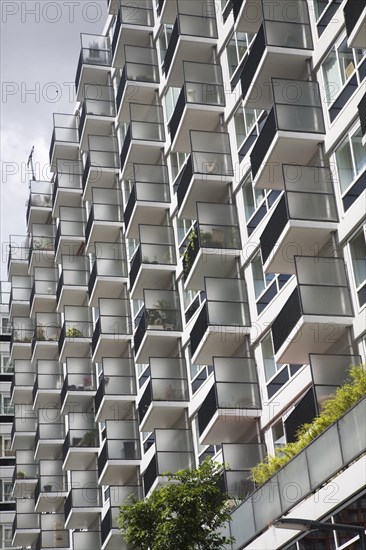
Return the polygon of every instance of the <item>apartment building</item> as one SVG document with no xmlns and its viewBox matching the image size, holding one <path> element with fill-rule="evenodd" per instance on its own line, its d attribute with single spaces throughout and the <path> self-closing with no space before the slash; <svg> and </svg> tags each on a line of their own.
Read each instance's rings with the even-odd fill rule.
<svg viewBox="0 0 366 550">
<path fill-rule="evenodd" d="M 77 103 L 73 112 L 55 115 L 50 150 L 52 181 L 31 181 L 27 213 L 27 236 L 11 236 L 8 262 L 11 326 L 10 359 L 16 372 L 11 401 L 16 410 L 10 446 L 16 457 L 14 480 L 16 515 L 12 530 L 12 546 L 40 549 L 111 550 L 127 548 L 118 531 L 118 508 L 132 494 L 144 498 L 166 481 L 164 472 L 195 466 L 207 456 L 231 465 L 223 479 L 232 505 L 232 520 L 226 531 L 237 539 L 231 549 L 343 549 L 360 547 L 357 533 L 322 530 L 308 534 L 273 527 L 274 521 L 285 516 L 366 526 L 366 402 L 365 398 L 265 484 L 255 488 L 249 470 L 282 443 L 293 441 L 298 427 L 318 414 L 324 400 L 346 379 L 348 367 L 366 360 L 365 196 L 366 74 L 366 10 L 359 0 L 234 0 L 222 1 L 162 0 L 110 1 L 104 35 L 82 35 L 75 83 Z"/>
<path fill-rule="evenodd" d="M 12 528 L 15 512 L 15 503 L 12 491 L 13 477 L 15 462 L 15 457 L 11 447 L 11 431 L 14 417 L 13 412 L 13 407 L 10 402 L 11 390 L 13 383 L 13 367 L 10 361 L 10 348 L 11 329 L 8 306 L 10 295 L 10 285 L 6 282 L 0 282 L 0 548 L 2 549 L 11 547 L 12 539 Z"/>
</svg>

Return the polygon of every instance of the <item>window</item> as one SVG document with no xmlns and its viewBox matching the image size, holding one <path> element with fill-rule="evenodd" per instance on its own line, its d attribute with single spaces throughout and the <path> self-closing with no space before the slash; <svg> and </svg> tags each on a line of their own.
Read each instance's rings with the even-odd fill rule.
<svg viewBox="0 0 366 550">
<path fill-rule="evenodd" d="M 226 49 L 227 53 L 230 77 L 233 75 L 247 51 L 249 46 L 255 35 L 246 33 L 235 32 L 232 37 L 228 44 Z"/>
<path fill-rule="evenodd" d="M 182 168 L 185 163 L 186 159 L 188 155 L 185 153 L 171 153 L 169 159 L 170 157 L 170 162 L 172 178 L 173 182 L 175 180 Z"/>
<path fill-rule="evenodd" d="M 11 548 L 12 546 L 12 527 L 8 525 L 0 525 L 0 542 L 1 548 Z"/>
<path fill-rule="evenodd" d="M 280 195 L 281 191 L 277 190 L 272 190 L 254 189 L 253 186 L 251 176 L 249 176 L 243 185 L 243 194 L 245 217 L 247 222 L 248 236 L 252 233 Z"/>
<path fill-rule="evenodd" d="M 313 0 L 314 5 L 315 19 L 318 20 L 328 5 L 332 0 Z"/>
<path fill-rule="evenodd" d="M 14 366 L 10 363 L 10 359 L 8 354 L 0 353 L 0 372 L 5 374 L 8 373 L 13 373 L 14 371 Z"/>
<path fill-rule="evenodd" d="M 354 180 L 363 172 L 366 166 L 366 157 L 362 143 L 362 137 L 361 128 L 359 127 L 354 131 L 350 131 L 340 144 L 335 151 L 335 159 L 337 168 L 339 184 L 342 194 L 345 193 Z"/>
<path fill-rule="evenodd" d="M 242 145 L 245 140 L 249 135 L 256 124 L 261 115 L 261 111 L 255 109 L 245 108 L 240 104 L 234 116 L 234 120 L 236 133 L 237 148 L 239 149 Z M 258 128 L 257 130 L 257 136 L 259 133 Z"/>
<path fill-rule="evenodd" d="M 366 248 L 365 227 L 349 242 L 352 263 L 353 275 L 358 297 L 359 306 L 362 307 L 366 302 Z"/>
<path fill-rule="evenodd" d="M 12 500 L 12 481 L 0 480 L 1 481 L 0 488 L 0 500 L 3 502 L 7 502 Z"/>
<path fill-rule="evenodd" d="M 1 333 L 4 334 L 11 334 L 11 326 L 10 319 L 7 317 L 2 317 L 1 322 Z"/>
<path fill-rule="evenodd" d="M 164 24 L 160 32 L 158 40 L 159 48 L 161 59 L 161 63 L 163 63 L 168 46 L 172 32 L 173 28 L 173 25 L 170 25 Z"/>
<path fill-rule="evenodd" d="M 14 413 L 14 409 L 11 403 L 11 399 L 9 396 L 5 396 L 1 394 L 0 395 L 0 414 L 6 415 L 10 415 Z"/>
<path fill-rule="evenodd" d="M 173 113 L 179 97 L 181 90 L 181 88 L 177 87 L 169 87 L 164 97 L 165 97 L 165 112 L 167 121 L 169 121 Z"/>
<path fill-rule="evenodd" d="M 253 279 L 254 285 L 255 297 L 258 298 L 274 278 L 276 274 L 270 273 L 265 274 L 263 270 L 262 260 L 261 253 L 258 253 L 252 262 L 251 266 L 252 268 Z"/>
<path fill-rule="evenodd" d="M 287 443 L 286 442 L 286 437 L 285 433 L 282 419 L 275 424 L 274 424 L 272 428 L 272 432 L 274 448 L 275 449 L 282 446 Z"/>
<path fill-rule="evenodd" d="M 261 347 L 263 360 L 265 375 L 267 382 L 277 371 L 277 366 L 274 359 L 274 353 L 272 340 L 270 332 L 261 342 Z"/>
<path fill-rule="evenodd" d="M 334 47 L 327 57 L 323 65 L 323 71 L 325 87 L 325 92 L 328 104 L 331 103 L 345 83 L 345 82 L 349 80 L 354 73 L 356 64 L 353 53 L 353 50 L 347 46 L 347 40 L 346 37 L 338 47 Z"/>
<path fill-rule="evenodd" d="M 11 450 L 11 442 L 10 437 L 8 438 L 4 436 L 0 436 L 0 456 L 5 457 L 10 457 L 15 456 L 15 452 Z"/>
</svg>

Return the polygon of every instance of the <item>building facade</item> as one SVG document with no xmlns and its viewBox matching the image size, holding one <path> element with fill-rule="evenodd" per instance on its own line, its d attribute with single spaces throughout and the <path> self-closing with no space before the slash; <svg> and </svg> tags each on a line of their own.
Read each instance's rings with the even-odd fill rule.
<svg viewBox="0 0 366 550">
<path fill-rule="evenodd" d="M 14 416 L 14 409 L 11 403 L 11 390 L 13 386 L 13 366 L 10 361 L 10 348 L 11 328 L 9 316 L 9 311 L 10 285 L 5 282 L 0 282 L 0 548 L 2 549 L 11 547 L 12 541 L 12 525 L 14 520 L 15 510 L 15 502 L 12 489 L 15 461 L 15 457 L 14 453 L 11 449 L 11 433 Z"/>
<path fill-rule="evenodd" d="M 117 529 L 118 508 L 132 494 L 144 498 L 166 481 L 162 473 L 195 466 L 208 455 L 231 466 L 223 478 L 232 508 L 232 521 L 226 531 L 236 538 L 233 549 L 357 549 L 357 535 L 319 531 L 306 535 L 273 527 L 273 521 L 284 516 L 366 525 L 365 399 L 260 488 L 253 485 L 249 470 L 283 443 L 293 441 L 299 426 L 317 416 L 324 400 L 346 379 L 348 366 L 366 361 L 365 194 L 365 140 L 366 10 L 359 0 L 221 0 L 140 0 L 136 3 L 110 0 L 104 35 L 82 35 L 75 83 L 76 103 L 74 113 L 55 114 L 50 150 L 52 181 L 31 181 L 27 213 L 27 236 L 10 236 L 9 265 L 11 326 L 10 359 L 16 371 L 11 403 L 16 408 L 10 446 L 16 457 L 13 490 L 17 507 L 11 538 L 14 547 L 117 550 L 126 547 Z"/>
</svg>

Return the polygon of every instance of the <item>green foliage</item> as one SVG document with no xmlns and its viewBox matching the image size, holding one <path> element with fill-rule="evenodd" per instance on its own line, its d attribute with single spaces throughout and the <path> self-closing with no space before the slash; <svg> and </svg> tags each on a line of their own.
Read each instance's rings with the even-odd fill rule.
<svg viewBox="0 0 366 550">
<path fill-rule="evenodd" d="M 79 338 L 83 336 L 82 332 L 78 329 L 74 327 L 70 327 L 66 332 L 66 337 Z"/>
<path fill-rule="evenodd" d="M 225 544 L 229 544 L 232 540 L 217 532 L 231 518 L 226 505 L 226 496 L 220 487 L 224 466 L 207 459 L 195 470 L 180 470 L 176 474 L 168 473 L 164 474 L 170 483 L 154 491 L 148 499 L 138 501 L 134 495 L 131 499 L 131 504 L 120 506 L 119 526 L 125 541 L 142 550 L 221 550 Z"/>
<path fill-rule="evenodd" d="M 190 261 L 190 256 L 189 251 L 190 247 L 193 251 L 195 247 L 195 243 L 197 239 L 197 234 L 196 229 L 192 229 L 188 236 L 186 246 L 185 252 L 184 252 L 183 256 L 185 268 L 185 273 L 186 277 L 188 275 L 191 268 Z"/>
<path fill-rule="evenodd" d="M 283 466 L 319 435 L 329 426 L 336 421 L 363 397 L 366 395 L 366 364 L 362 364 L 357 366 L 351 366 L 349 370 L 349 376 L 343 385 L 336 390 L 334 396 L 324 401 L 321 412 L 312 422 L 302 425 L 296 434 L 297 438 L 295 442 L 286 444 L 276 449 L 275 455 L 267 455 L 265 461 L 256 465 L 251 471 L 252 479 L 259 485 L 265 482 Z"/>
</svg>

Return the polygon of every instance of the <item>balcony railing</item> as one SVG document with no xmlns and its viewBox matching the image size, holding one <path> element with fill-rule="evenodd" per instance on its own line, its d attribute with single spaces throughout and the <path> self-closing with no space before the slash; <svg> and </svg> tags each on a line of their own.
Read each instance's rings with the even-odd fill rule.
<svg viewBox="0 0 366 550">
<path fill-rule="evenodd" d="M 55 180 L 53 186 L 53 192 L 52 203 L 55 205 L 57 193 L 63 191 L 72 191 L 81 190 L 82 186 L 81 175 L 82 177 L 83 169 L 82 162 L 78 160 L 68 160 L 58 159 L 56 165 L 56 171 Z"/>
<path fill-rule="evenodd" d="M 112 56 L 108 38 L 104 36 L 81 34 L 81 50 L 76 73 L 75 84 L 76 91 L 78 91 L 82 72 L 83 65 L 92 65 L 109 67 L 111 66 Z"/>
<path fill-rule="evenodd" d="M 51 164 L 54 153 L 54 150 L 57 143 L 61 144 L 67 144 L 77 146 L 79 142 L 78 127 L 78 123 L 76 115 L 54 113 L 54 126 L 49 153 L 49 157 Z"/>
<path fill-rule="evenodd" d="M 85 99 L 82 104 L 79 125 L 79 137 L 81 140 L 85 126 L 87 116 L 95 116 L 113 118 L 116 116 L 116 111 L 113 87 L 97 85 L 86 84 L 84 90 Z"/>
<path fill-rule="evenodd" d="M 60 354 L 66 340 L 72 343 L 84 342 L 88 342 L 92 338 L 93 330 L 93 326 L 92 322 L 82 320 L 78 319 L 73 320 L 69 319 L 70 320 L 65 321 L 61 330 L 59 341 L 59 350 Z"/>
<path fill-rule="evenodd" d="M 36 542 L 36 550 L 41 550 L 44 548 L 51 549 L 62 548 L 67 549 L 70 545 L 70 535 L 68 530 L 56 529 L 58 530 L 44 530 L 43 528 Z"/>
<path fill-rule="evenodd" d="M 324 485 L 352 462 L 358 459 L 366 450 L 366 397 L 362 400 L 328 428 L 273 476 L 249 496 L 232 514 L 232 520 L 229 524 L 231 535 L 235 537 L 234 550 L 241 548 L 267 529 L 277 519 L 285 515 L 300 502 Z M 296 495 L 289 496 L 286 487 L 291 479 L 296 479 L 297 488 Z M 319 456 L 327 456 L 327 460 L 319 460 Z"/>
<path fill-rule="evenodd" d="M 129 308 L 129 301 L 125 299 L 115 299 L 99 298 L 99 310 L 100 314 L 95 326 L 92 342 L 92 346 L 93 354 L 96 349 L 99 339 L 105 337 L 112 337 L 115 342 L 126 339 L 126 336 L 132 335 L 132 323 Z"/>
<path fill-rule="evenodd" d="M 298 133 L 301 139 L 301 133 L 321 134 L 325 134 L 325 129 L 318 84 L 310 81 L 297 81 L 285 79 L 276 79 L 272 78 L 272 89 L 274 101 L 274 105 L 254 145 L 250 156 L 253 178 L 256 176 L 278 131 Z M 288 92 L 291 86 L 295 87 L 298 93 L 294 99 L 289 98 Z"/>
<path fill-rule="evenodd" d="M 36 447 L 38 443 L 46 442 L 59 441 L 64 440 L 65 436 L 65 427 L 64 423 L 54 422 L 44 423 L 46 422 L 39 422 L 37 428 L 35 436 Z"/>
<path fill-rule="evenodd" d="M 87 242 L 89 241 L 92 230 L 94 223 L 104 223 L 105 225 L 111 223 L 122 224 L 123 219 L 121 206 L 118 204 L 109 204 L 93 203 L 89 215 L 85 230 L 85 237 Z M 104 190 L 106 195 L 105 200 L 109 199 L 108 190 Z M 116 198 L 117 200 L 117 194 L 115 194 Z"/>
<path fill-rule="evenodd" d="M 255 488 L 254 483 L 251 478 L 251 468 L 265 459 L 265 445 L 258 443 L 222 443 L 222 449 L 223 463 L 229 465 L 229 470 L 226 471 L 224 476 L 225 482 L 225 488 L 230 499 L 243 500 L 249 496 Z"/>
<path fill-rule="evenodd" d="M 30 214 L 32 208 L 45 210 L 52 208 L 52 184 L 47 181 L 40 181 L 32 180 L 31 182 L 30 193 L 27 206 L 27 210 L 26 219 L 29 224 Z"/>
</svg>

